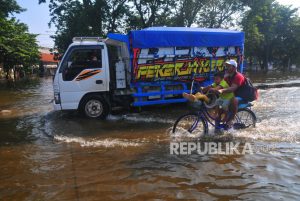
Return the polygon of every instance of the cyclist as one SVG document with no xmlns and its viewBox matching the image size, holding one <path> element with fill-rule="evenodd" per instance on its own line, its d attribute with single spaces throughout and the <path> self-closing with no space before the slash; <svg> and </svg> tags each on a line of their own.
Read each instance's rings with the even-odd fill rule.
<svg viewBox="0 0 300 201">
<path fill-rule="evenodd" d="M 245 81 L 245 77 L 240 73 L 237 70 L 237 62 L 234 60 L 232 59 L 225 62 L 225 79 L 229 86 L 228 88 L 218 89 L 217 92 L 221 95 L 230 93 L 228 94 L 230 94 L 234 93 L 240 86 L 244 85 Z M 227 124 L 230 128 L 232 126 L 232 122 L 238 110 L 238 102 L 237 98 L 232 98 L 230 102 L 229 108 L 228 112 L 229 111 L 231 115 L 228 117 Z"/>
</svg>

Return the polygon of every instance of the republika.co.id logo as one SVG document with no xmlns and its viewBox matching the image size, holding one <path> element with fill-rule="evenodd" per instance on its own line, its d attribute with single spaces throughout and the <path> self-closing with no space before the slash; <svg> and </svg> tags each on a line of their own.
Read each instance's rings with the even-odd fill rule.
<svg viewBox="0 0 300 201">
<path fill-rule="evenodd" d="M 239 155 L 252 154 L 259 149 L 262 150 L 263 147 L 257 147 L 250 144 L 252 143 L 245 142 L 247 143 L 232 142 L 220 143 L 222 142 L 215 143 L 217 142 L 171 142 L 170 145 L 170 154 L 173 155 L 189 155 L 193 154 L 204 155 Z"/>
</svg>

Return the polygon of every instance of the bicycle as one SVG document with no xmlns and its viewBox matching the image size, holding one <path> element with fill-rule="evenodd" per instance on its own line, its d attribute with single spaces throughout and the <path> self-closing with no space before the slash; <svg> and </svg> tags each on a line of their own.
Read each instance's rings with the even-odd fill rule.
<svg viewBox="0 0 300 201">
<path fill-rule="evenodd" d="M 208 124 L 212 125 L 217 131 L 222 129 L 227 130 L 227 124 L 223 122 L 218 122 L 218 120 L 210 114 L 209 109 L 203 101 L 199 101 L 201 107 L 195 112 L 190 112 L 179 117 L 175 122 L 173 126 L 172 132 L 175 133 L 179 130 L 184 130 L 191 134 L 196 133 L 202 132 L 204 135 L 208 133 Z M 239 97 L 235 97 L 238 99 L 239 106 L 238 104 L 238 111 L 234 118 L 233 123 L 233 129 L 243 129 L 251 127 L 255 127 L 257 120 L 255 113 L 251 109 L 252 103 L 243 100 Z"/>
</svg>

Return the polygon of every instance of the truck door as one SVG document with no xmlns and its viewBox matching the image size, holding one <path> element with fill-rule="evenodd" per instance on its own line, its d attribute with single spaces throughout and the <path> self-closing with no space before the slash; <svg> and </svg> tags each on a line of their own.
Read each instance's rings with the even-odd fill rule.
<svg viewBox="0 0 300 201">
<path fill-rule="evenodd" d="M 106 56 L 103 45 L 85 46 L 79 45 L 81 46 L 73 46 L 67 51 L 66 55 L 63 59 L 59 73 L 59 85 L 60 91 L 61 105 L 62 109 L 77 109 L 79 103 L 81 99 L 86 93 L 91 92 L 95 92 L 108 91 L 108 82 L 109 82 L 107 74 L 109 75 Z"/>
</svg>

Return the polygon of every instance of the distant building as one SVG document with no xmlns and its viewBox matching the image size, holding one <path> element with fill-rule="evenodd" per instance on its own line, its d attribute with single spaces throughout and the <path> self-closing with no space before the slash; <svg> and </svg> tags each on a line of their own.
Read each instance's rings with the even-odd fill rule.
<svg viewBox="0 0 300 201">
<path fill-rule="evenodd" d="M 54 57 L 53 53 L 50 52 L 50 48 L 42 47 L 40 47 L 39 50 L 41 54 L 40 61 L 39 70 L 40 68 L 40 74 L 42 75 L 46 75 L 46 76 L 50 75 L 54 75 L 56 71 L 58 64 L 59 61 L 54 59 Z"/>
</svg>

